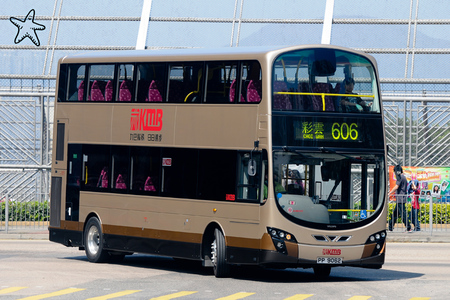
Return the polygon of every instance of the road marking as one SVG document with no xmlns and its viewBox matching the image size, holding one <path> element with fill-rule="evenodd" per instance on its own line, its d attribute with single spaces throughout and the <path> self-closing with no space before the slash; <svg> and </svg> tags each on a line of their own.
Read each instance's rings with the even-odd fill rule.
<svg viewBox="0 0 450 300">
<path fill-rule="evenodd" d="M 123 291 L 114 293 L 102 296 L 95 297 L 86 299 L 87 300 L 105 300 L 119 297 L 132 294 L 138 292 L 142 291 L 140 290 L 125 290 Z"/>
<path fill-rule="evenodd" d="M 69 288 L 63 290 L 51 293 L 44 294 L 33 296 L 28 297 L 19 299 L 17 300 L 36 300 L 48 298 L 56 296 L 59 296 L 73 293 L 84 290 L 86 289 L 70 288 Z"/>
<path fill-rule="evenodd" d="M 348 299 L 349 300 L 366 300 L 372 297 L 370 296 L 354 296 Z"/>
<path fill-rule="evenodd" d="M 0 290 L 0 294 L 3 294 L 12 293 L 16 291 L 20 291 L 19 290 L 27 288 L 28 287 L 10 287 L 8 288 L 2 289 Z"/>
<path fill-rule="evenodd" d="M 286 300 L 302 300 L 310 297 L 314 295 L 315 294 L 299 294 L 283 299 Z"/>
<path fill-rule="evenodd" d="M 252 293 L 240 292 L 229 296 L 216 299 L 217 300 L 232 300 L 241 299 L 249 296 L 254 294 L 256 293 Z"/>
<path fill-rule="evenodd" d="M 183 292 L 179 292 L 167 295 L 154 298 L 149 299 L 151 300 L 168 300 L 184 296 L 190 295 L 198 292 L 196 291 L 181 291 Z"/>
</svg>

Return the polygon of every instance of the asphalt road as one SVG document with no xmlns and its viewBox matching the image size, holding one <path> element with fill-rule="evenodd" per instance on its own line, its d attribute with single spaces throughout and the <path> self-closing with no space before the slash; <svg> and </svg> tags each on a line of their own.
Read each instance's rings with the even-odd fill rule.
<svg viewBox="0 0 450 300">
<path fill-rule="evenodd" d="M 382 270 L 375 270 L 345 267 L 333 269 L 329 278 L 325 280 L 320 280 L 314 277 L 311 269 L 297 269 L 279 270 L 243 267 L 235 269 L 232 278 L 216 279 L 210 270 L 193 263 L 183 263 L 169 258 L 141 255 L 128 256 L 121 264 L 93 264 L 88 262 L 83 251 L 42 240 L 0 240 L 0 299 L 25 299 L 29 300 L 42 299 L 120 299 L 247 299 L 350 299 L 354 300 L 373 299 L 450 299 L 450 243 L 388 243 L 386 262 Z"/>
</svg>

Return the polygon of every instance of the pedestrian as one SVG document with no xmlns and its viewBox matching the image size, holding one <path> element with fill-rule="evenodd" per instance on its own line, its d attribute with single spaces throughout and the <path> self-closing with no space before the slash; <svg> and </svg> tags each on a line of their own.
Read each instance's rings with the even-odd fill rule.
<svg viewBox="0 0 450 300">
<path fill-rule="evenodd" d="M 408 192 L 411 198 L 411 219 L 412 223 L 414 226 L 414 231 L 420 231 L 420 225 L 419 214 L 420 210 L 419 197 L 420 193 L 421 193 L 418 180 L 416 178 L 415 180 L 411 180 L 409 185 Z"/>
<path fill-rule="evenodd" d="M 400 214 L 401 219 L 405 226 L 407 232 L 411 232 L 411 228 L 409 219 L 409 215 L 406 209 L 407 195 L 407 191 L 408 183 L 401 166 L 398 165 L 394 167 L 394 171 L 397 179 L 396 184 L 388 194 L 388 198 L 389 197 L 396 192 L 396 204 L 393 209 L 392 217 L 389 223 L 389 231 L 392 231 L 397 220 Z"/>
</svg>

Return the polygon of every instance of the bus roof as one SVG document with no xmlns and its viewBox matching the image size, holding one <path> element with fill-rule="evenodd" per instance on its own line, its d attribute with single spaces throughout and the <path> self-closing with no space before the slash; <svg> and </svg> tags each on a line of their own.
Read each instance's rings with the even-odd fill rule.
<svg viewBox="0 0 450 300">
<path fill-rule="evenodd" d="M 98 63 L 117 62 L 118 59 L 122 62 L 166 61 L 186 61 L 228 59 L 252 59 L 264 58 L 269 53 L 276 55 L 283 52 L 299 49 L 316 48 L 328 48 L 355 51 L 337 46 L 325 45 L 297 45 L 295 46 L 269 46 L 247 47 L 232 47 L 210 48 L 196 48 L 174 49 L 142 50 L 125 50 L 103 51 L 95 51 L 87 52 L 66 56 L 60 59 L 60 63 Z"/>
</svg>

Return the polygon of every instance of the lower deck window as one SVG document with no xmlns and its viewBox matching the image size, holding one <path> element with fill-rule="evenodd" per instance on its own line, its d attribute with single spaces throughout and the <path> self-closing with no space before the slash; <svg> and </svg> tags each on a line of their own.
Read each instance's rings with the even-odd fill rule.
<svg viewBox="0 0 450 300">
<path fill-rule="evenodd" d="M 139 147 L 119 146 L 69 144 L 69 153 L 68 174 L 69 184 L 78 187 L 77 190 L 104 192 L 152 195 L 168 197 L 213 200 L 259 202 L 261 197 L 262 169 L 261 156 L 260 152 L 228 150 L 173 148 Z M 254 164 L 254 172 L 249 172 L 249 164 Z"/>
</svg>

